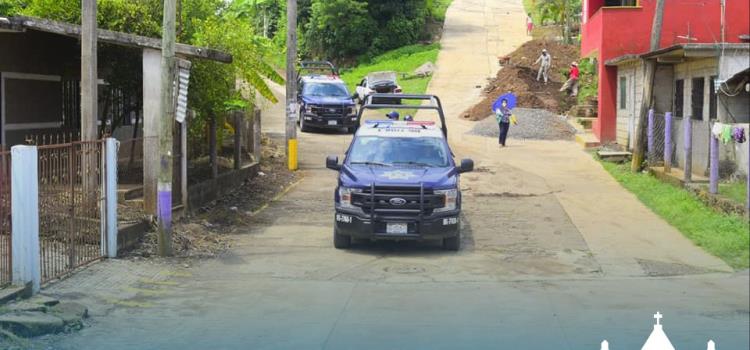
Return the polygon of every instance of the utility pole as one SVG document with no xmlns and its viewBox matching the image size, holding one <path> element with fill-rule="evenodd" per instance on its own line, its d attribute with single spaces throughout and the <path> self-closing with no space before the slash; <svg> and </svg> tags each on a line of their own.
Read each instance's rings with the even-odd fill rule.
<svg viewBox="0 0 750 350">
<path fill-rule="evenodd" d="M 174 83 L 175 79 L 175 40 L 176 0 L 164 0 L 162 44 L 161 112 L 159 136 L 159 144 L 160 162 L 157 188 L 158 194 L 157 198 L 158 218 L 158 250 L 160 256 L 170 256 L 172 252 L 172 214 L 173 138 L 173 127 L 175 111 Z"/>
<path fill-rule="evenodd" d="M 298 166 L 298 148 L 296 130 L 297 106 L 297 84 L 296 69 L 297 47 L 297 0 L 287 0 L 287 38 L 286 93 L 286 151 L 289 170 L 297 170 Z"/>
<path fill-rule="evenodd" d="M 81 141 L 93 141 L 97 139 L 98 86 L 97 63 L 97 5 L 96 0 L 82 0 L 81 34 L 81 95 L 80 99 L 81 107 Z"/>
<path fill-rule="evenodd" d="M 647 125 L 648 112 L 653 104 L 653 91 L 656 69 L 656 60 L 644 60 L 643 62 L 645 69 L 644 75 L 645 79 L 643 86 L 643 96 L 641 105 L 636 134 L 636 141 L 632 158 L 631 169 L 634 173 L 640 171 L 645 157 L 647 138 Z M 664 13 L 665 0 L 656 0 L 655 10 L 650 41 L 650 51 L 654 51 L 659 49 Z"/>
</svg>

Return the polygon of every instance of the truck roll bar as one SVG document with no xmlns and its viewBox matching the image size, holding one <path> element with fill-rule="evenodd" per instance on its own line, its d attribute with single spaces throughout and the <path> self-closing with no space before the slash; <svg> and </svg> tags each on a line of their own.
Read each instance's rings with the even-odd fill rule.
<svg viewBox="0 0 750 350">
<path fill-rule="evenodd" d="M 444 113 L 441 102 L 438 96 L 432 95 L 406 94 L 387 94 L 376 93 L 367 96 L 364 103 L 359 110 L 357 117 L 357 125 L 361 126 L 362 117 L 364 110 L 380 110 L 384 109 L 399 110 L 409 109 L 424 110 L 433 110 L 437 111 L 441 122 L 441 129 L 445 137 L 447 138 L 447 126 Z M 385 99 L 396 100 L 429 101 L 431 102 L 428 104 L 409 105 L 405 104 L 373 104 L 372 100 L 376 98 L 381 100 Z"/>
</svg>

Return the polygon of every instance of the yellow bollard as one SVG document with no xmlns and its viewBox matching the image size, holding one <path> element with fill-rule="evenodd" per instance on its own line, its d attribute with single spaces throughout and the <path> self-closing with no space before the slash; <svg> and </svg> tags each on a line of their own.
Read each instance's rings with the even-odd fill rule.
<svg viewBox="0 0 750 350">
<path fill-rule="evenodd" d="M 298 144 L 297 139 L 288 139 L 288 153 L 289 151 L 288 160 L 288 170 L 294 171 L 298 169 Z"/>
</svg>

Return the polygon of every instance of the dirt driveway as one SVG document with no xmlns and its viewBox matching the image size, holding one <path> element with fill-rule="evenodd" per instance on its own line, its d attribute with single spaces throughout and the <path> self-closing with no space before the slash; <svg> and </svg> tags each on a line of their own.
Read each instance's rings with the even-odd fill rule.
<svg viewBox="0 0 750 350">
<path fill-rule="evenodd" d="M 520 1 L 455 0 L 448 12 L 443 47 L 430 91 L 442 97 L 450 117 L 450 137 L 458 157 L 473 157 L 478 169 L 461 180 L 465 193 L 463 249 L 455 254 L 428 244 L 363 243 L 344 251 L 332 248 L 333 192 L 336 174 L 324 168 L 325 154 L 342 154 L 352 136 L 334 133 L 306 133 L 300 135 L 302 180 L 289 193 L 263 211 L 237 237 L 232 251 L 221 258 L 190 266 L 141 262 L 106 261 L 50 288 L 47 292 L 86 303 L 92 310 L 91 326 L 71 335 L 41 339 L 39 346 L 57 349 L 410 349 L 597 349 L 604 338 L 617 349 L 640 348 L 653 326 L 652 316 L 657 310 L 665 315 L 663 322 L 676 348 L 701 348 L 710 337 L 723 349 L 748 348 L 748 272 L 732 273 L 723 262 L 702 252 L 637 202 L 571 141 L 516 141 L 500 152 L 493 139 L 466 135 L 473 124 L 458 119 L 457 114 L 477 99 L 483 79 L 494 74 L 494 57 L 522 43 L 524 14 Z M 272 132 L 283 132 L 282 113 L 276 106 L 268 110 L 263 124 Z"/>
</svg>

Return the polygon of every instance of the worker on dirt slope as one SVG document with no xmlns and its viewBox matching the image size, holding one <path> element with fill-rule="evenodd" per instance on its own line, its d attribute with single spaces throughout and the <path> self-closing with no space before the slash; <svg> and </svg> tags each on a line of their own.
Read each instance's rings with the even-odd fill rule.
<svg viewBox="0 0 750 350">
<path fill-rule="evenodd" d="M 544 78 L 544 83 L 547 84 L 548 80 L 548 76 L 551 65 L 551 57 L 548 53 L 546 49 L 543 49 L 541 54 L 534 64 L 540 64 L 539 71 L 537 77 L 538 82 L 543 75 Z"/>
<path fill-rule="evenodd" d="M 496 120 L 499 126 L 499 143 L 501 148 L 506 146 L 506 140 L 511 122 L 512 113 L 508 106 L 508 102 L 505 98 L 501 102 L 501 107 L 494 110 L 495 114 Z"/>
<path fill-rule="evenodd" d="M 580 74 L 578 66 L 576 62 L 572 62 L 569 70 L 568 79 L 565 83 L 560 90 L 561 92 L 565 91 L 570 93 L 570 96 L 574 97 L 577 96 L 578 90 L 578 86 L 579 74 Z"/>
</svg>

